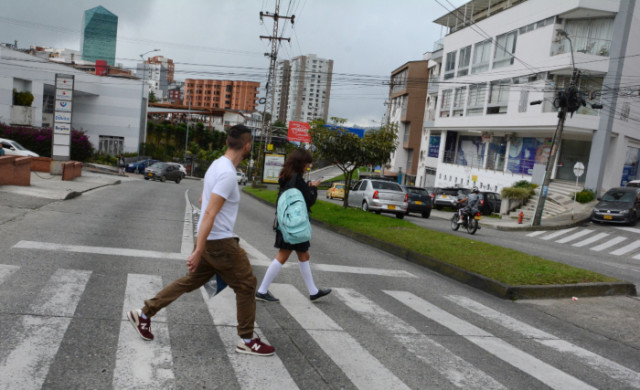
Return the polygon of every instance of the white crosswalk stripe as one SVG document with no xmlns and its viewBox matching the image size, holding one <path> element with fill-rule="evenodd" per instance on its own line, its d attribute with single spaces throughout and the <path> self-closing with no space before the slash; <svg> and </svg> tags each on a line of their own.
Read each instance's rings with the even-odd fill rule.
<svg viewBox="0 0 640 390">
<path fill-rule="evenodd" d="M 13 330 L 9 337 L 19 339 L 17 345 L 10 351 L 0 351 L 0 389 L 40 389 L 45 380 L 51 364 L 58 350 L 63 337 L 71 321 L 86 285 L 91 275 L 90 271 L 58 269 L 49 279 L 29 308 L 28 314 L 23 316 L 18 328 Z"/>
<path fill-rule="evenodd" d="M 353 288 L 335 287 L 332 295 L 319 304 L 311 303 L 306 295 L 292 285 L 274 283 L 270 288 L 281 300 L 282 313 L 295 321 L 316 343 L 306 348 L 320 348 L 345 375 L 356 389 L 399 389 L 408 388 L 404 381 L 387 367 L 381 357 L 375 356 L 359 342 L 360 334 L 343 328 L 329 314 L 338 302 L 382 333 L 390 336 L 389 348 L 400 347 L 428 368 L 441 375 L 441 383 L 449 382 L 454 387 L 468 389 L 505 389 L 505 385 L 477 365 L 474 359 L 462 358 L 419 328 L 390 312 L 383 304 Z M 594 385 L 545 361 L 528 347 L 517 347 L 485 329 L 488 323 L 494 324 L 548 349 L 554 356 L 597 372 L 602 377 L 607 377 L 606 387 L 640 388 L 640 373 L 582 347 L 464 296 L 444 295 L 445 299 L 460 310 L 467 310 L 484 325 L 479 326 L 466 321 L 408 291 L 383 290 L 383 292 L 422 316 L 447 328 L 467 341 L 483 349 L 494 359 L 501 360 L 552 388 L 570 388 L 591 389 Z M 61 268 L 55 271 L 38 293 L 20 320 L 2 335 L 17 339 L 14 346 L 0 351 L 0 389 L 41 389 L 63 339 L 73 337 L 66 334 L 92 274 L 88 271 Z M 179 345 L 182 340 L 170 340 L 167 312 L 163 309 L 154 316 L 152 326 L 155 338 L 151 343 L 141 340 L 126 318 L 126 313 L 141 306 L 144 299 L 154 296 L 164 285 L 160 275 L 127 274 L 114 364 L 111 387 L 119 389 L 142 388 L 156 389 L 179 388 L 174 370 L 173 344 Z M 299 372 L 290 372 L 286 361 L 287 351 L 276 349 L 276 355 L 266 358 L 254 357 L 236 353 L 235 348 L 238 341 L 235 294 L 229 287 L 212 299 L 201 289 L 203 301 L 214 323 L 212 331 L 218 334 L 224 345 L 210 353 L 225 354 L 240 389 L 299 389 Z M 19 270 L 18 266 L 0 265 L 0 284 Z M 256 334 L 269 344 L 264 332 L 256 323 Z M 216 370 L 203 364 L 202 370 Z M 269 333 L 282 331 L 269 328 Z"/>
<path fill-rule="evenodd" d="M 161 277 L 151 275 L 129 274 L 127 279 L 116 358 L 113 380 L 113 389 L 137 388 L 158 389 L 174 388 L 175 379 L 172 369 L 172 358 L 166 313 L 163 309 L 152 318 L 152 331 L 155 337 L 152 342 L 142 340 L 129 322 L 126 315 L 128 311 L 140 308 L 144 300 L 154 296 L 163 286 Z"/>
<path fill-rule="evenodd" d="M 308 297 L 304 296 L 292 286 L 280 284 L 272 284 L 271 288 L 275 295 L 288 298 L 281 300 L 281 304 L 310 335 L 324 352 L 333 359 L 355 386 L 361 389 L 408 389 L 408 387 L 379 361 L 361 346 L 358 342 L 314 304 L 309 301 Z"/>
<path fill-rule="evenodd" d="M 607 249 L 616 245 L 626 240 L 626 238 L 624 237 L 616 237 L 604 243 L 594 247 L 590 248 L 590 250 L 598 252 Z"/>
<path fill-rule="evenodd" d="M 554 367 L 515 347 L 501 339 L 467 322 L 408 292 L 398 291 L 384 291 L 388 294 L 425 317 L 437 322 L 498 358 L 530 375 L 550 387 L 556 389 L 596 389 L 580 380 Z"/>
<path fill-rule="evenodd" d="M 231 288 L 227 288 L 209 300 L 206 290 L 201 288 L 202 295 L 219 334 L 225 346 L 225 350 L 242 388 L 258 388 L 266 390 L 298 389 L 283 363 L 277 355 L 278 351 L 276 346 L 276 356 L 255 358 L 234 352 L 239 339 L 236 328 L 237 324 L 235 295 Z M 261 340 L 269 344 L 267 339 L 261 334 Z M 256 326 L 255 331 L 260 331 Z"/>
<path fill-rule="evenodd" d="M 612 252 L 610 253 L 613 255 L 618 256 L 626 254 L 640 248 L 640 240 L 637 240 L 631 243 Z"/>
<path fill-rule="evenodd" d="M 426 336 L 396 316 L 388 312 L 364 296 L 352 289 L 334 288 L 336 295 L 353 310 L 357 312 L 371 322 L 390 333 L 406 348 L 427 364 L 432 367 L 459 388 L 470 389 L 504 389 L 505 387 L 494 379 L 464 360 L 455 355 L 445 347 Z"/>
<path fill-rule="evenodd" d="M 527 234 L 526 236 L 531 237 L 535 237 L 539 235 L 541 235 L 547 232 L 548 231 L 543 230 L 539 230 Z"/>
<path fill-rule="evenodd" d="M 595 235 L 573 244 L 573 246 L 577 247 L 581 247 L 586 246 L 609 236 L 609 234 L 607 233 L 599 233 Z"/>
<path fill-rule="evenodd" d="M 455 303 L 479 315 L 503 326 L 510 330 L 532 339 L 544 345 L 562 353 L 576 358 L 584 363 L 588 366 L 622 382 L 633 388 L 640 388 L 640 374 L 621 365 L 582 348 L 529 325 L 465 297 L 461 296 L 447 296 L 446 298 Z"/>
<path fill-rule="evenodd" d="M 541 238 L 543 240 L 550 240 L 561 236 L 567 233 L 576 229 L 578 229 L 575 227 L 573 228 L 571 228 L 559 230 L 552 233 L 548 235 Z"/>
<path fill-rule="evenodd" d="M 585 229 L 563 238 L 556 241 L 558 243 L 566 243 L 577 239 L 589 234 L 593 232 L 592 230 Z"/>
</svg>

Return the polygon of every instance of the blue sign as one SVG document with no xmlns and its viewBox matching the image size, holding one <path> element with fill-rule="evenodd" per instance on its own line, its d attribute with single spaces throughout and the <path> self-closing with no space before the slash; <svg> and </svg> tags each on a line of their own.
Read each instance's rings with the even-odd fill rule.
<svg viewBox="0 0 640 390">
<path fill-rule="evenodd" d="M 436 157 L 436 159 L 439 155 L 439 151 L 441 136 L 437 135 L 439 136 L 430 136 L 429 140 L 428 153 L 428 157 Z"/>
<path fill-rule="evenodd" d="M 353 133 L 359 137 L 359 138 L 363 138 L 365 130 L 363 129 L 357 128 L 353 128 L 341 126 L 331 125 L 323 125 L 326 127 L 333 130 L 340 129 L 340 128 L 352 133 Z"/>
</svg>

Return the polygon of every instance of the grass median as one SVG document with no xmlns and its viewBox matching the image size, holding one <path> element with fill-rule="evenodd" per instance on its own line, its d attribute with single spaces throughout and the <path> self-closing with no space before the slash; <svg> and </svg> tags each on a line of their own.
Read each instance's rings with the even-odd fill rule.
<svg viewBox="0 0 640 390">
<path fill-rule="evenodd" d="M 399 246 L 511 286 L 523 286 L 610 282 L 618 282 L 618 279 L 586 270 L 555 262 L 514 250 L 470 239 L 462 235 L 442 233 L 424 228 L 407 221 L 374 214 L 353 208 L 344 209 L 341 205 L 318 200 L 312 209 L 312 218 L 330 225 L 342 228 L 372 237 L 378 240 Z M 269 202 L 275 204 L 277 191 L 258 188 L 244 187 L 245 191 Z"/>
</svg>

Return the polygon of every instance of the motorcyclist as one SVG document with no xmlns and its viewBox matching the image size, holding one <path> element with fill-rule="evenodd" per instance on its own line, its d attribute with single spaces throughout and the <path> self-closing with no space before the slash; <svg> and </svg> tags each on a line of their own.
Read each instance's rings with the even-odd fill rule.
<svg viewBox="0 0 640 390">
<path fill-rule="evenodd" d="M 464 222 L 462 217 L 463 213 L 471 213 L 474 208 L 477 208 L 480 202 L 480 196 L 479 191 L 477 186 L 474 186 L 471 193 L 463 199 L 457 201 L 457 204 L 460 204 L 466 202 L 466 206 L 458 210 L 458 225 Z"/>
</svg>

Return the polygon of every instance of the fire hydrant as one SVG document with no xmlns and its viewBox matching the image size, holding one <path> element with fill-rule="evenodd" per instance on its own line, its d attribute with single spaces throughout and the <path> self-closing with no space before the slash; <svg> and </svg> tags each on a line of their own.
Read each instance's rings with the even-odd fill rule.
<svg viewBox="0 0 640 390">
<path fill-rule="evenodd" d="M 524 215 L 523 211 L 521 211 L 518 216 L 518 224 L 522 224 L 523 223 L 523 219 Z"/>
</svg>

